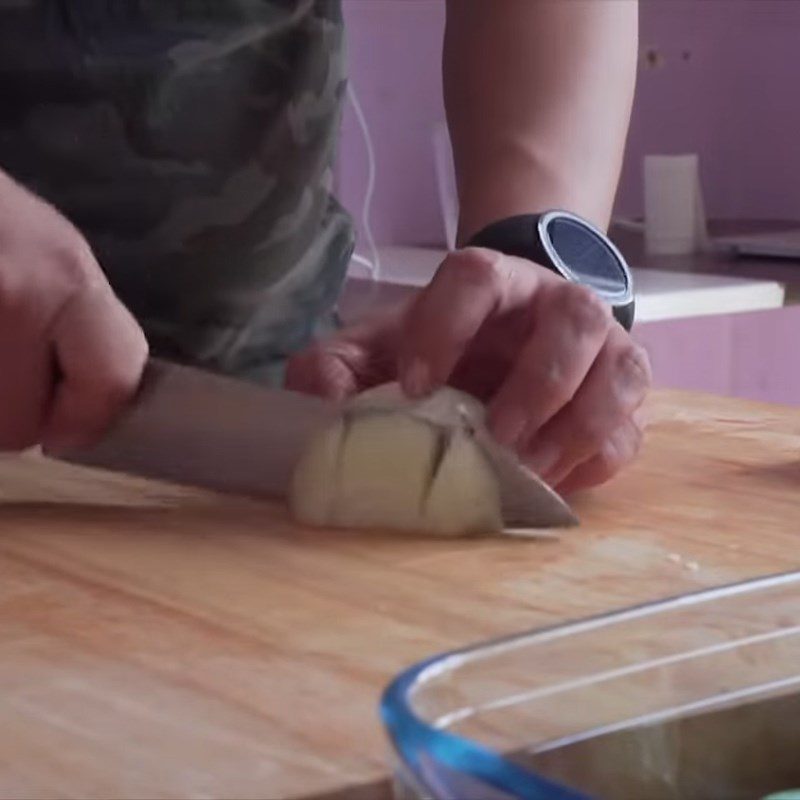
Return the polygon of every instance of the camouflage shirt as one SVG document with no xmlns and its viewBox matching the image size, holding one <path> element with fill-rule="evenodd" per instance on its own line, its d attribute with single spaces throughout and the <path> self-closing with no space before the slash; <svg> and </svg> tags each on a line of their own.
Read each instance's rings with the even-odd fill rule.
<svg viewBox="0 0 800 800">
<path fill-rule="evenodd" d="M 156 354 L 226 372 L 263 379 L 279 369 L 287 354 L 304 345 L 333 307 L 353 245 L 349 219 L 330 194 L 330 173 L 344 88 L 343 24 L 338 0 L 0 0 L 0 167 L 59 208 L 87 237 L 116 292 L 140 321 Z"/>
</svg>

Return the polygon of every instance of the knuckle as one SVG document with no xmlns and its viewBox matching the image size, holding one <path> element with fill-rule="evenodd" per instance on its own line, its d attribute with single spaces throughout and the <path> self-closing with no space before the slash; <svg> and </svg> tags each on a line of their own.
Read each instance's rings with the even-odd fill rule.
<svg viewBox="0 0 800 800">
<path fill-rule="evenodd" d="M 77 230 L 72 229 L 62 236 L 58 241 L 53 244 L 51 253 L 54 261 L 58 266 L 59 276 L 67 295 L 95 288 L 99 284 L 104 286 L 105 280 L 89 244 Z"/>
<path fill-rule="evenodd" d="M 616 372 L 626 386 L 634 387 L 644 392 L 652 384 L 652 372 L 649 358 L 646 349 L 630 340 L 627 345 L 621 349 L 616 360 Z"/>
<path fill-rule="evenodd" d="M 535 381 L 531 381 L 531 385 L 527 387 L 529 393 L 539 396 L 545 396 L 560 407 L 564 405 L 573 398 L 567 381 L 565 365 L 559 360 L 553 360 L 541 367 Z"/>
<path fill-rule="evenodd" d="M 590 459 L 585 463 L 589 470 L 582 475 L 581 483 L 585 485 L 598 485 L 606 482 L 612 478 L 635 459 L 640 451 L 644 440 L 644 432 L 640 420 L 634 416 L 618 428 L 610 435 L 601 436 L 601 441 L 592 452 Z"/>
<path fill-rule="evenodd" d="M 446 277 L 454 277 L 479 289 L 496 289 L 503 283 L 503 255 L 498 252 L 484 248 L 474 247 L 468 247 L 450 254 L 441 265 L 440 270 Z"/>
<path fill-rule="evenodd" d="M 605 441 L 601 449 L 601 457 L 618 469 L 633 460 L 641 450 L 644 440 L 644 431 L 635 419 L 630 419 Z"/>
<path fill-rule="evenodd" d="M 611 309 L 597 294 L 587 287 L 573 283 L 566 282 L 559 285 L 556 301 L 559 313 L 569 322 L 574 329 L 583 334 L 594 334 L 606 331 L 610 326 L 612 319 Z"/>
<path fill-rule="evenodd" d="M 7 312 L 16 311 L 23 316 L 35 315 L 48 309 L 50 313 L 83 291 L 105 282 L 105 278 L 86 240 L 76 231 L 60 232 L 43 245 L 43 249 L 32 252 L 12 253 L 0 259 L 0 308 Z"/>
<path fill-rule="evenodd" d="M 583 414 L 576 419 L 574 425 L 574 435 L 582 451 L 601 451 L 608 437 L 608 432 L 607 427 L 603 420 L 600 416 L 592 414 Z"/>
<path fill-rule="evenodd" d="M 627 460 L 619 449 L 610 439 L 602 447 L 595 459 L 600 482 L 605 482 L 609 480 L 624 467 Z"/>
</svg>

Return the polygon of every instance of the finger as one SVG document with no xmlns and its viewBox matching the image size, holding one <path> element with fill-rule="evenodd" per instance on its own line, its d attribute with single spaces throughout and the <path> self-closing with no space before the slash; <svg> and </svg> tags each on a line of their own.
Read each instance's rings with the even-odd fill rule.
<svg viewBox="0 0 800 800">
<path fill-rule="evenodd" d="M 315 395 L 336 401 L 340 401 L 357 392 L 357 380 L 352 364 L 352 358 L 348 358 L 346 353 L 338 353 L 334 348 L 313 345 L 305 350 L 292 356 L 287 364 L 285 379 L 285 387 L 293 391 Z"/>
<path fill-rule="evenodd" d="M 100 437 L 137 390 L 149 351 L 143 332 L 129 312 L 118 300 L 107 285 L 98 283 L 76 296 L 60 313 L 51 332 L 60 377 L 42 439 L 46 452 L 56 452 L 90 444 Z"/>
<path fill-rule="evenodd" d="M 393 312 L 378 320 L 368 321 L 317 343 L 294 355 L 288 362 L 285 381 L 286 388 L 339 401 L 366 389 L 396 378 L 397 345 L 401 313 Z"/>
<path fill-rule="evenodd" d="M 53 379 L 51 356 L 47 343 L 42 335 L 32 347 L 21 348 L 17 339 L 10 333 L 0 335 L 0 363 L 4 366 L 0 375 L 0 450 L 19 451 L 38 443 L 43 422 L 46 416 L 52 391 Z"/>
<path fill-rule="evenodd" d="M 643 348 L 633 342 L 621 326 L 614 324 L 604 347 L 583 384 L 569 405 L 553 418 L 528 445 L 525 459 L 531 468 L 552 485 L 560 483 L 576 466 L 599 452 L 610 434 L 622 425 L 643 402 L 651 382 L 649 361 Z"/>
<path fill-rule="evenodd" d="M 510 447 L 517 447 L 532 436 L 563 407 L 568 403 L 579 388 L 603 346 L 612 322 L 610 308 L 594 293 L 586 287 L 563 281 L 542 289 L 536 296 L 533 308 L 534 324 L 528 340 L 521 350 L 509 375 L 489 406 L 488 424 L 498 441 Z"/>
<path fill-rule="evenodd" d="M 482 325 L 492 316 L 529 301 L 541 281 L 540 272 L 529 262 L 480 248 L 468 248 L 449 255 L 439 268 L 431 283 L 413 302 L 404 321 L 402 342 L 398 363 L 399 377 L 404 390 L 409 396 L 420 396 L 447 382 L 458 362 Z"/>
<path fill-rule="evenodd" d="M 644 442 L 644 427 L 635 417 L 628 420 L 610 436 L 597 454 L 576 467 L 557 487 L 560 494 L 567 495 L 605 483 L 636 458 Z"/>
<path fill-rule="evenodd" d="M 53 385 L 52 357 L 46 335 L 48 306 L 44 302 L 36 304 L 28 302 L 24 293 L 23 276 L 11 265 L 4 264 L 0 270 L 0 380 L 0 450 L 22 450 L 39 442 L 42 425 L 47 413 Z"/>
</svg>

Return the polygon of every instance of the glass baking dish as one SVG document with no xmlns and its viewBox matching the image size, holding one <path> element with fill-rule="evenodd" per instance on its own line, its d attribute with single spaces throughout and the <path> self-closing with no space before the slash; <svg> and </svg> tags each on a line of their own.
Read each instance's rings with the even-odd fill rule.
<svg viewBox="0 0 800 800">
<path fill-rule="evenodd" d="M 433 798 L 437 800 L 510 800 L 610 798 L 619 800 L 751 800 L 800 787 L 800 571 L 709 590 L 493 642 L 434 658 L 401 673 L 386 690 L 381 711 L 395 755 L 397 798 Z"/>
</svg>

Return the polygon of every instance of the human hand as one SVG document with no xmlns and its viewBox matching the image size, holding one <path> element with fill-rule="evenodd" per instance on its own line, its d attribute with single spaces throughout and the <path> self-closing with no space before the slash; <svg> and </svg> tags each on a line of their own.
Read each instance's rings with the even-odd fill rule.
<svg viewBox="0 0 800 800">
<path fill-rule="evenodd" d="M 136 389 L 147 357 L 147 344 L 139 325 L 115 296 L 86 241 L 74 227 L 52 207 L 0 172 L 0 450 L 19 450 L 40 442 L 46 450 L 57 450 L 90 443 L 104 431 Z"/>
<path fill-rule="evenodd" d="M 446 383 L 467 391 L 487 403 L 489 427 L 499 441 L 517 451 L 522 459 L 548 483 L 567 493 L 604 482 L 635 457 L 644 435 L 637 414 L 652 380 L 646 353 L 613 318 L 609 309 L 590 289 L 568 282 L 538 264 L 479 248 L 467 248 L 447 256 L 430 284 L 405 309 L 343 331 L 292 358 L 287 373 L 287 387 L 339 399 L 388 380 L 400 380 L 407 394 L 419 397 Z"/>
</svg>

